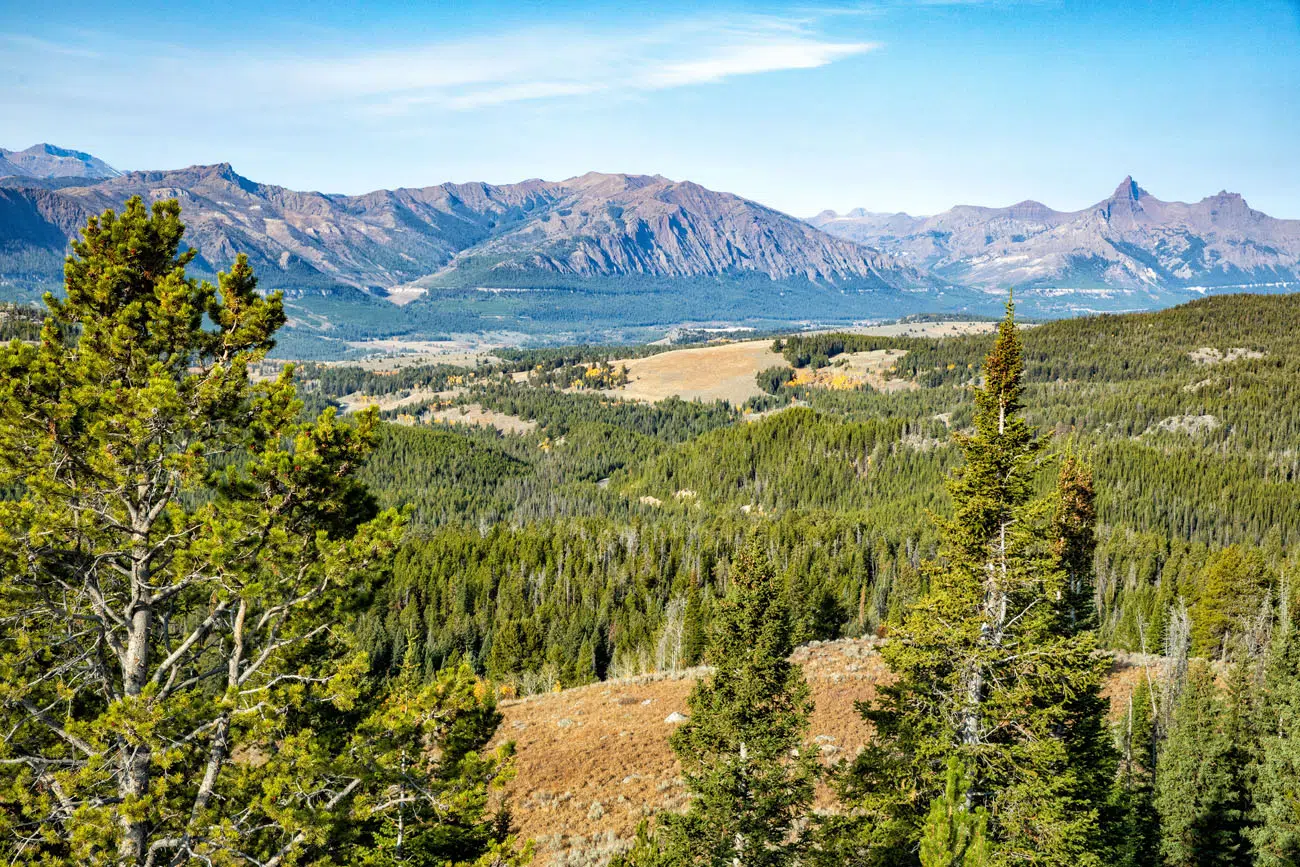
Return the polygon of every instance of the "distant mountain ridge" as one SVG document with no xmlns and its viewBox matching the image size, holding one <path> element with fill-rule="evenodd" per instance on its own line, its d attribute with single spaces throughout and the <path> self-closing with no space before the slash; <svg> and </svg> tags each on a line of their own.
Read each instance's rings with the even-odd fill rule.
<svg viewBox="0 0 1300 867">
<path fill-rule="evenodd" d="M 58 147 L 44 142 L 20 151 L 11 151 L 0 147 L 0 177 L 11 176 L 44 179 L 79 178 L 101 179 L 114 177 L 122 173 L 90 154 Z"/>
<path fill-rule="evenodd" d="M 326 286 L 345 287 L 406 300 L 428 286 L 549 284 L 564 279 L 635 277 L 667 279 L 752 274 L 770 278 L 875 288 L 927 285 L 927 276 L 854 243 L 822 233 L 800 221 L 740 197 L 657 176 L 590 174 L 558 182 L 531 180 L 509 185 L 446 184 L 416 189 L 381 190 L 355 197 L 298 191 L 252 181 L 237 174 L 228 163 L 161 172 L 130 172 L 81 186 L 70 186 L 36 195 L 29 189 L 10 187 L 10 199 L 26 199 L 26 221 L 17 218 L 15 201 L 0 226 L 0 238 L 48 236 L 51 225 L 70 237 L 83 217 L 119 205 L 132 194 L 151 200 L 177 197 L 184 207 L 188 238 L 209 270 L 225 266 L 237 252 L 248 252 L 268 285 L 311 290 Z M 23 222 L 50 224 L 37 233 Z"/>
<path fill-rule="evenodd" d="M 833 286 L 882 289 L 928 285 L 927 276 L 875 251 L 816 230 L 779 212 L 733 194 L 714 192 L 690 181 L 676 182 L 660 176 L 591 173 L 538 188 L 549 199 L 550 209 L 536 220 L 520 221 L 456 256 L 444 271 L 424 282 L 440 286 L 466 268 L 493 276 L 495 282 L 526 284 L 540 274 L 585 278 L 624 276 L 667 280 L 751 273 L 778 281 L 799 280 Z"/>
<path fill-rule="evenodd" d="M 492 330 L 572 335 L 572 339 L 618 339 L 634 330 L 694 323 L 774 323 L 890 318 L 921 310 L 986 310 L 987 298 L 938 283 L 930 275 L 865 246 L 824 233 L 802 221 L 738 196 L 659 176 L 592 173 L 559 181 L 527 180 L 516 184 L 454 183 L 345 195 L 298 191 L 250 180 L 223 163 L 168 171 L 132 171 L 109 178 L 61 183 L 14 178 L 0 180 L 0 295 L 27 297 L 59 286 L 67 242 L 90 217 L 139 194 L 147 201 L 176 198 L 181 203 L 196 274 L 211 276 L 245 252 L 265 289 L 284 289 L 291 300 L 291 326 L 342 340 L 388 335 Z"/>
<path fill-rule="evenodd" d="M 1156 198 L 1127 176 L 1109 197 L 1081 211 L 1061 212 L 1033 200 L 1002 208 L 959 206 L 932 217 L 873 213 L 860 209 L 841 215 L 829 210 L 809 219 L 810 224 L 843 238 L 872 246 L 953 282 L 980 287 L 1013 286 L 1029 288 L 1108 288 L 1127 291 L 1190 290 L 1300 283 L 1300 220 L 1277 219 L 1250 208 L 1240 195 L 1223 191 L 1194 203 L 1166 202 Z"/>
<path fill-rule="evenodd" d="M 657 175 L 590 173 L 558 181 L 532 179 L 513 184 L 451 183 L 349 195 L 294 190 L 245 178 L 226 163 L 173 170 L 119 172 L 89 154 L 43 144 L 22 152 L 4 151 L 0 184 L 0 300 L 27 300 L 59 287 L 68 242 L 92 215 L 120 207 L 130 196 L 181 201 L 196 274 L 209 277 L 247 253 L 265 289 L 283 289 L 290 300 L 290 331 L 340 345 L 379 336 L 508 331 L 570 341 L 639 339 L 671 326 L 746 324 L 765 328 L 889 319 L 916 313 L 995 314 L 1013 285 L 1026 315 L 1049 316 L 1167 306 L 1209 289 L 1270 284 L 1270 291 L 1300 281 L 1300 221 L 1274 220 L 1228 192 L 1191 204 L 1161 202 L 1128 178 L 1109 199 L 1077 212 L 1059 212 L 1032 200 L 1005 208 L 958 207 L 934 217 L 826 212 L 806 222 L 733 194 Z"/>
</svg>

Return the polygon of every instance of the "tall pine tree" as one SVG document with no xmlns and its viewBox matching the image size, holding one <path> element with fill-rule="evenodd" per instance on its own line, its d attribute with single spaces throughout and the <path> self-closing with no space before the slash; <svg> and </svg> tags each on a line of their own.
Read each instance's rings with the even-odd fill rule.
<svg viewBox="0 0 1300 867">
<path fill-rule="evenodd" d="M 420 791 L 429 834 L 457 838 L 456 861 L 511 848 L 479 806 L 509 765 L 509 751 L 479 754 L 497 720 L 485 687 L 466 671 L 448 676 L 434 688 L 390 696 L 374 679 L 348 628 L 362 593 L 384 578 L 404 525 L 396 513 L 378 514 L 355 473 L 370 451 L 378 419 L 373 411 L 343 424 L 331 410 L 305 421 L 289 368 L 273 381 L 254 382 L 249 369 L 264 358 L 284 317 L 280 295 L 263 296 L 244 256 L 214 286 L 185 274 L 196 252 L 180 249 L 184 229 L 175 200 L 146 205 L 138 197 L 89 221 L 66 264 L 66 297 L 46 299 L 50 310 L 37 343 L 0 347 L 0 487 L 9 493 L 0 503 L 0 861 L 140 867 L 191 864 L 338 864 L 335 844 L 414 805 L 401 794 Z"/>
<path fill-rule="evenodd" d="M 1023 419 L 1023 358 L 1010 302 L 975 395 L 974 433 L 956 436 L 964 461 L 949 481 L 954 515 L 939 522 L 943 538 L 940 563 L 930 564 L 930 593 L 911 610 L 882 653 L 896 677 L 873 706 L 861 708 L 876 730 L 874 742 L 841 778 L 842 793 L 858 822 L 850 844 L 842 840 L 847 820 L 831 826 L 842 838 L 834 844 L 840 859 L 872 864 L 914 863 L 921 824 L 931 800 L 944 792 L 944 768 L 953 753 L 972 770 L 965 799 L 989 810 L 992 863 L 1099 865 L 1107 848 L 1099 825 L 1115 764 L 1104 723 L 1100 684 L 1106 664 L 1096 656 L 1086 610 L 1064 617 L 1069 575 L 1091 561 L 1091 487 L 1077 466 L 1064 476 L 1059 508 L 1033 498 L 1033 480 L 1045 458 L 1045 443 Z"/>
<path fill-rule="evenodd" d="M 806 846 L 802 831 L 810 811 L 818 768 L 816 750 L 804 743 L 812 706 L 810 692 L 798 666 L 787 659 L 793 650 L 792 619 L 784 589 L 758 545 L 752 541 L 733 561 L 730 591 L 716 611 L 706 658 L 715 672 L 697 683 L 688 701 L 691 718 L 670 738 L 692 800 L 685 815 L 664 814 L 652 837 L 642 832 L 641 841 L 621 862 L 625 865 L 696 865 L 714 867 L 792 867 L 803 862 Z"/>
<path fill-rule="evenodd" d="M 1149 681 L 1141 681 L 1130 697 L 1121 729 L 1122 754 L 1114 804 L 1120 815 L 1116 863 L 1124 867 L 1144 867 L 1159 863 L 1159 819 L 1155 805 L 1155 776 L 1157 748 L 1155 693 Z"/>
<path fill-rule="evenodd" d="M 1095 493 L 1091 468 L 1074 454 L 1067 454 L 1062 463 L 1058 478 L 1058 495 L 1053 527 L 1056 554 L 1064 574 L 1064 584 L 1060 606 L 1063 631 L 1073 634 L 1096 628 L 1096 608 L 1094 596 L 1093 561 L 1096 546 L 1095 527 L 1096 518 Z"/>
</svg>

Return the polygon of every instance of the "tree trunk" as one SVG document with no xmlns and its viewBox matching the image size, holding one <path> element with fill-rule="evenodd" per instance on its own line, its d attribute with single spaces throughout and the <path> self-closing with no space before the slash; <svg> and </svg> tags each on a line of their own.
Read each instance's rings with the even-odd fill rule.
<svg viewBox="0 0 1300 867">
<path fill-rule="evenodd" d="M 149 586 L 151 574 L 148 541 L 149 527 L 137 518 L 132 534 L 133 540 L 131 572 L 131 606 L 126 618 L 129 623 L 128 639 L 122 663 L 123 696 L 126 701 L 139 698 L 148 680 L 150 637 L 153 621 L 152 595 Z M 130 803 L 148 795 L 150 782 L 152 757 L 150 749 L 145 744 L 134 744 L 124 737 L 119 737 L 120 769 L 118 788 L 125 809 L 121 811 L 122 838 L 119 843 L 119 859 L 123 865 L 144 863 L 147 850 L 147 828 L 144 820 L 131 818 Z"/>
<path fill-rule="evenodd" d="M 149 649 L 149 634 L 152 624 L 152 608 L 143 600 L 137 602 L 130 618 L 130 633 L 123 666 L 123 693 L 128 700 L 139 696 L 147 680 Z M 119 738 L 120 761 L 119 794 L 126 804 L 148 795 L 152 757 L 149 749 L 142 744 L 132 744 L 125 738 Z M 140 864 L 145 860 L 147 828 L 144 821 L 130 818 L 130 810 L 123 810 L 121 819 L 122 835 L 119 847 L 120 860 L 124 864 Z"/>
</svg>

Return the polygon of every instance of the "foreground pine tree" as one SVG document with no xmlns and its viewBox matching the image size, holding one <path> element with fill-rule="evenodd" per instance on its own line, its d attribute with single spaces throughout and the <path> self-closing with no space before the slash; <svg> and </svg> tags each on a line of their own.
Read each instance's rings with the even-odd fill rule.
<svg viewBox="0 0 1300 867">
<path fill-rule="evenodd" d="M 1282 602 L 1283 614 L 1269 659 L 1259 715 L 1261 744 L 1255 770 L 1255 783 L 1253 789 L 1255 825 L 1249 831 L 1257 864 L 1261 867 L 1300 867 L 1300 636 L 1296 635 L 1289 612 L 1285 607 L 1290 600 L 1284 595 Z"/>
<path fill-rule="evenodd" d="M 1121 726 L 1122 755 L 1113 803 L 1120 819 L 1115 825 L 1118 839 L 1115 848 L 1116 864 L 1120 867 L 1144 867 L 1160 863 L 1159 845 L 1160 825 L 1155 805 L 1155 778 L 1158 744 L 1156 725 L 1156 692 L 1148 680 L 1140 682 L 1130 697 L 1126 714 Z"/>
<path fill-rule="evenodd" d="M 263 358 L 284 318 L 280 296 L 262 297 L 242 256 L 215 287 L 186 277 L 179 206 L 173 200 L 147 208 L 138 198 L 89 222 L 66 265 L 66 299 L 53 301 L 38 345 L 14 343 L 0 350 L 0 483 L 11 495 L 0 504 L 0 856 L 6 862 L 105 866 L 340 864 L 338 846 L 404 808 L 474 829 L 445 861 L 472 861 L 503 839 L 483 805 L 483 793 L 507 770 L 508 754 L 479 753 L 495 724 L 486 690 L 467 671 L 449 674 L 433 688 L 394 696 L 372 678 L 345 625 L 355 599 L 382 577 L 403 525 L 394 513 L 378 515 L 353 473 L 369 451 L 377 421 L 373 413 L 344 425 L 329 412 L 304 423 L 290 370 L 271 382 L 253 384 L 249 366 Z"/>
<path fill-rule="evenodd" d="M 431 683 L 422 683 L 414 655 L 409 649 L 400 673 L 377 706 L 352 735 L 352 749 L 374 755 L 374 786 L 385 808 L 359 813 L 343 828 L 334 851 L 334 861 L 360 867 L 444 867 L 466 864 L 512 867 L 531 861 L 531 843 L 519 848 L 509 828 L 509 813 L 492 814 L 488 806 L 494 790 L 513 777 L 512 744 L 494 752 L 485 750 L 501 720 L 487 686 L 464 664 L 443 669 Z"/>
<path fill-rule="evenodd" d="M 730 574 L 730 593 L 717 609 L 706 657 L 715 672 L 696 684 L 689 699 L 690 718 L 670 739 L 681 764 L 691 802 L 685 815 L 664 814 L 652 836 L 643 828 L 637 845 L 621 861 L 625 867 L 655 865 L 708 865 L 712 867 L 796 867 L 804 858 L 803 826 L 809 814 L 817 772 L 816 751 L 804 743 L 812 705 L 809 689 L 798 667 L 787 659 L 793 650 L 791 616 L 781 582 L 759 548 L 752 543 L 737 556 Z"/>
<path fill-rule="evenodd" d="M 1044 459 L 1044 443 L 1023 419 L 1023 364 L 1019 336 L 1010 306 L 983 369 L 984 383 L 975 391 L 974 433 L 956 438 L 965 460 L 948 483 L 954 506 L 952 518 L 941 522 L 941 561 L 930 568 L 930 593 L 913 607 L 882 653 L 897 678 L 863 714 L 875 726 L 875 740 L 840 780 L 849 817 L 829 824 L 830 843 L 840 863 L 915 864 L 923 820 L 934 798 L 943 796 L 947 763 L 954 754 L 972 773 L 962 797 L 972 806 L 989 809 L 990 862 L 1098 866 L 1107 847 L 1100 823 L 1116 767 L 1099 690 L 1106 663 L 1096 657 L 1084 573 L 1091 558 L 1091 484 L 1078 466 L 1063 474 L 1057 507 L 1032 498 L 1032 482 Z"/>
</svg>

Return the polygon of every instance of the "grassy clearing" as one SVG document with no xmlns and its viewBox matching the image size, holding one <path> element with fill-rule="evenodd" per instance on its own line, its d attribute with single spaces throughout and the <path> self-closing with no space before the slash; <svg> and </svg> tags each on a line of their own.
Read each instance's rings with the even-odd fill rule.
<svg viewBox="0 0 1300 867">
<path fill-rule="evenodd" d="M 771 341 L 745 341 L 670 351 L 647 357 L 615 361 L 615 366 L 627 365 L 630 379 L 628 386 L 608 392 L 623 398 L 654 402 L 676 395 L 685 400 L 725 400 L 736 406 L 761 393 L 755 378 L 758 371 L 787 363 L 780 355 L 771 351 Z"/>
</svg>

